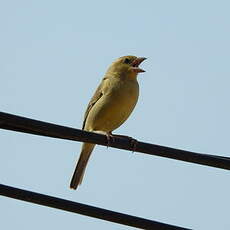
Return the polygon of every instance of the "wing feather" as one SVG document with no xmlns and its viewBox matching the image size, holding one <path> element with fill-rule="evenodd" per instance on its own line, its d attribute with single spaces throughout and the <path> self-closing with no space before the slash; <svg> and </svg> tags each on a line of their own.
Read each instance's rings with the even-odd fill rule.
<svg viewBox="0 0 230 230">
<path fill-rule="evenodd" d="M 96 103 L 103 95 L 104 91 L 103 93 L 103 89 L 104 81 L 108 78 L 103 78 L 102 82 L 100 84 L 96 90 L 87 107 L 84 117 L 83 126 L 82 124 L 82 128 L 84 131 L 86 121 L 89 113 L 90 111 Z"/>
</svg>

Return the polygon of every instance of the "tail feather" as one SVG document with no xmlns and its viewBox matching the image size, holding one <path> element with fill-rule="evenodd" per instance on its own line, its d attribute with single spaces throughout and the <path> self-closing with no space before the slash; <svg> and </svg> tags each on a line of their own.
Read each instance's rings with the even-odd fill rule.
<svg viewBox="0 0 230 230">
<path fill-rule="evenodd" d="M 81 153 L 76 167 L 73 175 L 71 180 L 70 187 L 72 189 L 77 189 L 77 188 L 82 182 L 82 181 L 87 164 L 91 154 L 96 144 L 84 143 L 82 147 Z"/>
</svg>

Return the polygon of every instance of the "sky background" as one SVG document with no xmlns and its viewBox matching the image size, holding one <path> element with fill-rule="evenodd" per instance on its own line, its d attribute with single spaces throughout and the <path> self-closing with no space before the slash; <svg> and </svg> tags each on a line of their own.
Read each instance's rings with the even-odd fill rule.
<svg viewBox="0 0 230 230">
<path fill-rule="evenodd" d="M 141 65 L 147 72 L 139 75 L 140 95 L 137 105 L 129 120 L 115 132 L 131 136 L 141 141 L 198 152 L 230 156 L 229 136 L 230 132 L 229 118 L 230 114 L 229 98 L 230 70 L 229 64 L 230 58 L 230 1 L 204 1 L 178 1 L 120 1 L 10 1 L 1 1 L 0 12 L 0 26 L 1 30 L 0 43 L 0 105 L 1 111 L 71 127 L 81 128 L 84 112 L 93 93 L 111 62 L 118 57 L 130 54 L 149 58 Z M 95 206 L 125 213 L 179 226 L 200 230 L 230 229 L 229 209 L 230 179 L 228 171 L 174 160 L 100 146 L 96 147 L 90 160 L 83 183 L 78 191 L 69 190 L 69 184 L 82 143 L 19 133 L 0 129 L 1 152 L 0 157 L 0 183 Z M 100 220 L 7 198 L 0 196 L 1 228 L 8 229 L 38 230 L 43 229 L 86 229 L 117 230 L 133 228 Z"/>
</svg>

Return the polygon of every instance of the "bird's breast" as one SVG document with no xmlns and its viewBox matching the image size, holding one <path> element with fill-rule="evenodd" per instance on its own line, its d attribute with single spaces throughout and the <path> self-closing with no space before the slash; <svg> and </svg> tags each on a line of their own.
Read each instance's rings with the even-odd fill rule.
<svg viewBox="0 0 230 230">
<path fill-rule="evenodd" d="M 86 123 L 86 128 L 91 131 L 96 130 L 100 130 L 108 132 L 112 131 L 120 126 L 129 116 L 133 110 L 137 102 L 139 93 L 139 87 L 137 81 L 125 81 L 127 82 L 119 81 L 115 81 L 113 82 L 108 82 L 106 93 L 98 100 L 91 110 L 88 116 Z"/>
</svg>

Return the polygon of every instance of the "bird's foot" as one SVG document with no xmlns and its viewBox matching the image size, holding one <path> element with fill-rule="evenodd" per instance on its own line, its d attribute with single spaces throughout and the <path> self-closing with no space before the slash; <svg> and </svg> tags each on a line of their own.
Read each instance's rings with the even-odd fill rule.
<svg viewBox="0 0 230 230">
<path fill-rule="evenodd" d="M 138 142 L 137 140 L 129 136 L 123 135 L 112 134 L 112 132 L 97 131 L 93 131 L 100 134 L 106 135 L 107 141 L 107 148 L 112 145 L 111 144 L 111 143 L 116 141 L 115 140 L 114 138 L 116 137 L 126 139 L 128 139 L 130 141 L 130 145 L 131 145 L 132 152 L 135 152 L 136 150 L 136 149 Z"/>
<path fill-rule="evenodd" d="M 129 139 L 131 145 L 132 151 L 133 152 L 137 151 L 136 150 L 137 145 L 138 141 L 135 139 L 129 136 L 124 135 L 120 135 L 114 134 L 111 136 L 115 137 L 124 138 L 125 139 Z"/>
<path fill-rule="evenodd" d="M 106 133 L 107 141 L 107 149 L 111 144 L 111 142 L 115 142 L 114 135 L 110 132 L 111 133 Z"/>
<path fill-rule="evenodd" d="M 97 131 L 92 131 L 99 134 L 105 135 L 107 139 L 107 149 L 111 144 L 111 143 L 115 141 L 112 133 L 110 132 L 101 131 L 95 130 Z"/>
</svg>

